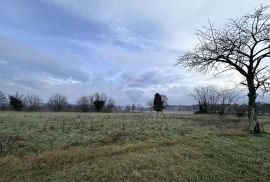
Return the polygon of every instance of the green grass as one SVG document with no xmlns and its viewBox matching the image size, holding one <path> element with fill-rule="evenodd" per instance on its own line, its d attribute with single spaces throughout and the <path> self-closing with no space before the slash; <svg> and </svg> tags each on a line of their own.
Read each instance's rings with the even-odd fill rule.
<svg viewBox="0 0 270 182">
<path fill-rule="evenodd" d="M 258 136 L 246 133 L 247 119 L 233 116 L 203 115 L 173 114 L 156 115 L 132 113 L 125 114 L 117 113 L 113 114 L 79 113 L 32 113 L 0 112 L 0 137 L 2 152 L 0 159 L 0 181 L 210 181 L 270 181 L 270 125 L 270 117 L 265 116 L 260 118 L 264 125 L 266 133 Z"/>
</svg>

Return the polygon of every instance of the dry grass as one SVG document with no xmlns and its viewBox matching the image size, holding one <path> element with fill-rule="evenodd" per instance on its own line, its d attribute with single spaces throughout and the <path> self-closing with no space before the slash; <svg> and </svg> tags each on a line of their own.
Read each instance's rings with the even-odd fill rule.
<svg viewBox="0 0 270 182">
<path fill-rule="evenodd" d="M 242 129 L 237 129 L 231 128 L 229 129 L 227 128 L 223 130 L 222 133 L 223 136 L 235 136 L 244 137 L 248 135 L 248 132 Z"/>
</svg>

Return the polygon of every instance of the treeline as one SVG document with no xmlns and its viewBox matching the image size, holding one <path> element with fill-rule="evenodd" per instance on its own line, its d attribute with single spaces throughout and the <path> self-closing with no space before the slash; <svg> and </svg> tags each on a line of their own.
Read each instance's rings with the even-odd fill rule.
<svg viewBox="0 0 270 182">
<path fill-rule="evenodd" d="M 195 113 L 206 114 L 215 114 L 219 113 L 221 115 L 226 114 L 230 114 L 235 113 L 240 115 L 244 115 L 247 109 L 246 105 L 242 103 L 241 102 L 241 96 L 240 92 L 232 89 L 229 89 L 219 88 L 216 86 L 210 85 L 212 86 L 206 86 L 198 87 L 194 88 L 192 95 L 193 98 L 197 101 L 198 105 L 198 111 Z"/>
<path fill-rule="evenodd" d="M 245 98 L 243 93 L 237 90 L 227 89 L 222 89 L 215 86 L 204 86 L 194 88 L 192 96 L 196 101 L 198 105 L 188 106 L 187 110 L 183 105 L 181 108 L 168 105 L 168 97 L 163 94 L 156 93 L 153 99 L 147 102 L 146 106 L 139 106 L 131 105 L 124 108 L 116 105 L 115 99 L 109 98 L 105 93 L 97 93 L 89 96 L 85 95 L 78 98 L 75 104 L 70 104 L 66 96 L 59 93 L 54 94 L 50 96 L 47 102 L 43 102 L 39 96 L 31 94 L 24 95 L 17 93 L 13 95 L 7 95 L 0 91 L 0 110 L 29 111 L 52 111 L 59 112 L 63 111 L 82 112 L 115 112 L 119 111 L 124 112 L 136 112 L 151 111 L 162 112 L 166 107 L 166 111 L 173 111 L 192 110 L 197 108 L 196 114 L 236 114 L 243 117 L 247 112 L 248 108 L 247 102 L 243 100 Z M 270 104 L 266 103 L 257 103 L 256 112 L 259 114 L 270 114 Z"/>
<path fill-rule="evenodd" d="M 244 96 L 243 98 L 244 94 L 241 91 L 233 89 L 219 88 L 216 86 L 210 85 L 212 86 L 206 86 L 198 87 L 194 88 L 192 95 L 192 97 L 196 100 L 198 105 L 198 109 L 195 113 L 202 114 L 221 114 L 219 115 L 228 114 L 236 114 L 240 116 L 242 116 L 246 114 L 248 109 L 248 106 L 245 100 L 243 102 Z M 270 113 L 270 104 L 264 103 L 257 103 L 256 111 L 259 115 L 260 114 Z"/>
<path fill-rule="evenodd" d="M 39 96 L 31 94 L 24 95 L 17 93 L 13 95 L 7 95 L 0 91 L 0 109 L 3 110 L 26 111 L 53 111 L 57 112 L 66 111 L 70 111 L 93 112 L 111 112 L 117 110 L 115 102 L 112 98 L 108 98 L 106 94 L 102 93 L 97 93 L 93 95 L 86 96 L 82 96 L 78 98 L 76 104 L 69 104 L 66 96 L 60 93 L 56 93 L 49 97 L 48 102 L 44 103 Z"/>
</svg>

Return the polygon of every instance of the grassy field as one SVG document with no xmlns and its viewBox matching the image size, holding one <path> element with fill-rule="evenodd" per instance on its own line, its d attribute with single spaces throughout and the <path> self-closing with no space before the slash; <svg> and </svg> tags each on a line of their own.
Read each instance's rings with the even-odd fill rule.
<svg viewBox="0 0 270 182">
<path fill-rule="evenodd" d="M 246 133 L 247 119 L 234 116 L 175 114 L 148 114 L 131 113 L 125 114 L 117 113 L 113 114 L 79 113 L 32 113 L 0 112 L 0 147 L 1 151 L 0 164 L 0 181 L 210 181 L 239 181 L 244 182 L 270 181 L 270 134 L 270 117 L 259 117 L 264 124 L 266 133 L 258 136 Z"/>
</svg>

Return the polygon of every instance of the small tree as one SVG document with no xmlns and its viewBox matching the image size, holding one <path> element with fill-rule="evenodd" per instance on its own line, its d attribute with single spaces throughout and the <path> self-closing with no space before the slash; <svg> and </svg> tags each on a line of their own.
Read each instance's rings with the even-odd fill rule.
<svg viewBox="0 0 270 182">
<path fill-rule="evenodd" d="M 16 94 L 12 96 L 11 94 L 9 97 L 9 103 L 12 108 L 16 111 L 21 111 L 23 107 L 23 95 L 21 95 L 17 92 Z"/>
<path fill-rule="evenodd" d="M 41 100 L 38 96 L 34 95 L 28 95 L 23 98 L 23 102 L 24 106 L 28 109 L 27 110 L 31 111 L 39 109 L 41 106 Z"/>
<path fill-rule="evenodd" d="M 0 109 L 2 109 L 6 107 L 7 103 L 7 99 L 4 93 L 0 91 Z"/>
<path fill-rule="evenodd" d="M 154 99 L 153 107 L 156 112 L 157 110 L 157 114 L 159 112 L 162 112 L 164 108 L 164 103 L 162 99 L 162 96 L 158 93 L 156 93 Z"/>
<path fill-rule="evenodd" d="M 57 94 L 53 94 L 49 99 L 49 100 L 48 104 L 51 109 L 56 112 L 63 111 L 64 109 L 67 105 L 67 101 L 66 96 L 62 95 L 63 94 L 55 93 Z"/>
</svg>

